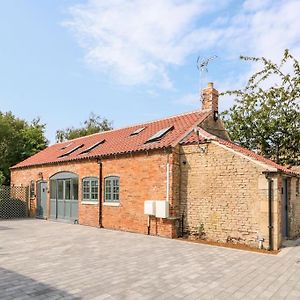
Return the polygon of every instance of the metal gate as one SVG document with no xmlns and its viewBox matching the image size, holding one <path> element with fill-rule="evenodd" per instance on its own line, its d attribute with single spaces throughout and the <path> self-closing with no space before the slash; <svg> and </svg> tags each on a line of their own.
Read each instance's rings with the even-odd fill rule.
<svg viewBox="0 0 300 300">
<path fill-rule="evenodd" d="M 0 186 L 0 219 L 24 218 L 29 216 L 29 187 L 17 186 Z"/>
</svg>

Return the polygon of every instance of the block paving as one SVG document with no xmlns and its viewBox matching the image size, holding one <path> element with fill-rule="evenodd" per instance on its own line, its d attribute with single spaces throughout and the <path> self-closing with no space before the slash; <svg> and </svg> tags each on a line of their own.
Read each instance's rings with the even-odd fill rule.
<svg viewBox="0 0 300 300">
<path fill-rule="evenodd" d="M 156 299 L 300 299 L 300 245 L 300 241 L 293 241 L 277 255 L 271 255 L 218 247 L 138 234 L 101 229 L 93 227 L 33 219 L 0 221 L 0 300 L 25 299 Z"/>
</svg>

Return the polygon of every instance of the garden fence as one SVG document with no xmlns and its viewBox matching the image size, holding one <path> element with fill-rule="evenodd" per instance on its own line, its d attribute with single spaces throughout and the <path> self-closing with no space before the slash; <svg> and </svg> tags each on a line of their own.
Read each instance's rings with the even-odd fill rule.
<svg viewBox="0 0 300 300">
<path fill-rule="evenodd" d="M 19 186 L 0 186 L 0 219 L 24 218 L 29 216 L 29 187 Z"/>
</svg>

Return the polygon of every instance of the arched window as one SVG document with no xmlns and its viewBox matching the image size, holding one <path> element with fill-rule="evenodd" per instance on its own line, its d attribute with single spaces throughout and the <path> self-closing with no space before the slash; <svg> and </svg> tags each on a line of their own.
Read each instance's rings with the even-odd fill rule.
<svg viewBox="0 0 300 300">
<path fill-rule="evenodd" d="M 83 201 L 91 201 L 97 203 L 98 201 L 98 186 L 99 186 L 97 177 L 85 177 L 87 178 L 83 178 L 82 193 L 83 191 Z"/>
<path fill-rule="evenodd" d="M 120 192 L 119 185 L 120 180 L 118 176 L 108 176 L 110 177 L 106 177 L 104 181 L 105 188 L 104 193 L 104 201 L 107 202 L 115 203 L 119 203 L 120 200 L 119 193 Z"/>
</svg>

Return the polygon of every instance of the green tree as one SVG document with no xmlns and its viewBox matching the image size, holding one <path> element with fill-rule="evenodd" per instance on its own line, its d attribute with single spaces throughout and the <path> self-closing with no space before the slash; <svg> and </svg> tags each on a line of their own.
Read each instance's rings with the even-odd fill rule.
<svg viewBox="0 0 300 300">
<path fill-rule="evenodd" d="M 102 118 L 98 116 L 93 113 L 89 114 L 89 118 L 85 121 L 83 126 L 78 128 L 74 128 L 74 127 L 64 129 L 56 131 L 56 140 L 57 142 L 61 142 L 88 135 L 104 131 L 111 130 L 112 128 L 112 122 L 107 120 L 106 118 Z"/>
<path fill-rule="evenodd" d="M 222 114 L 228 132 L 232 140 L 267 157 L 272 159 L 278 163 L 290 166 L 295 165 L 300 165 L 300 109 L 299 105 L 300 93 L 300 68 L 299 61 L 290 54 L 289 50 L 285 50 L 283 57 L 279 65 L 263 57 L 259 58 L 241 56 L 241 60 L 255 62 L 261 64 L 261 69 L 250 77 L 245 88 L 241 90 L 226 91 L 224 94 L 235 96 L 235 102 L 232 108 Z"/>
<path fill-rule="evenodd" d="M 34 120 L 30 123 L 27 122 L 14 116 L 11 112 L 5 113 L 0 112 L 0 179 L 1 183 L 8 184 L 10 176 L 9 168 L 19 162 L 47 147 L 48 142 L 44 134 L 45 128 L 45 124 L 42 124 L 39 119 Z"/>
<path fill-rule="evenodd" d="M 4 175 L 2 171 L 0 171 L 0 186 L 4 184 L 5 179 Z"/>
</svg>

